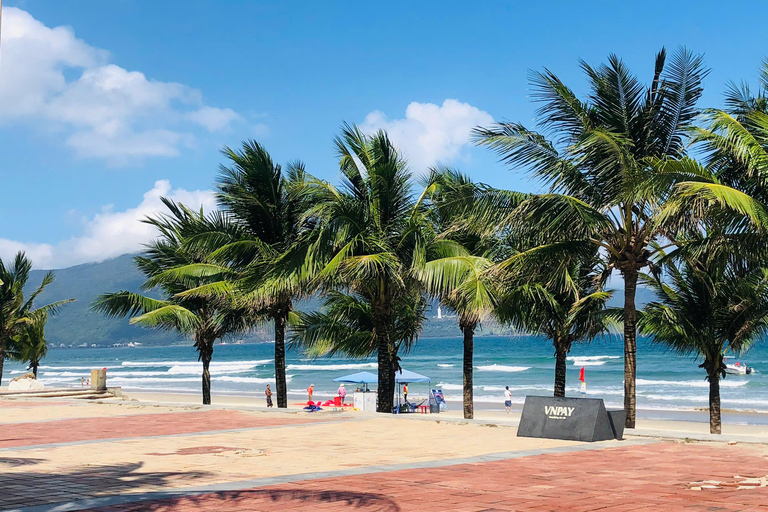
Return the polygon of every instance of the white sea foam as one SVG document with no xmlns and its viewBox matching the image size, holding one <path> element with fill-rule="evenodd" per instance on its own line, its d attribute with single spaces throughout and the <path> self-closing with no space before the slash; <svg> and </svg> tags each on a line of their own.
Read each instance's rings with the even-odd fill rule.
<svg viewBox="0 0 768 512">
<path fill-rule="evenodd" d="M 195 378 L 190 377 L 188 378 L 179 377 L 167 378 L 156 377 L 138 378 L 114 377 L 108 377 L 108 382 L 128 385 L 134 383 L 141 383 L 145 384 L 152 383 L 179 383 L 184 382 L 193 383 L 197 383 L 201 381 L 201 377 Z"/>
<path fill-rule="evenodd" d="M 437 389 L 450 390 L 462 390 L 463 386 L 459 384 L 441 383 L 439 383 L 435 385 L 436 390 Z M 474 387 L 477 388 L 477 386 Z"/>
<path fill-rule="evenodd" d="M 643 398 L 651 400 L 671 401 L 698 402 L 705 402 L 709 399 L 706 394 L 698 395 L 673 395 L 675 394 L 666 395 L 650 394 L 646 395 L 638 394 L 638 398 Z"/>
<path fill-rule="evenodd" d="M 531 368 L 527 366 L 511 366 L 494 364 L 492 365 L 478 366 L 475 368 L 479 371 L 484 371 L 507 372 L 523 372 Z"/>
<path fill-rule="evenodd" d="M 199 383 L 202 377 L 154 377 L 136 378 L 115 376 L 115 377 L 108 377 L 108 382 L 129 386 L 133 384 L 144 384 L 155 383 L 159 384 L 170 383 Z M 232 377 L 226 376 L 211 376 L 212 382 L 253 383 L 263 383 L 274 382 L 274 377 L 269 378 L 259 377 Z M 293 375 L 287 375 L 285 380 L 290 381 Z"/>
<path fill-rule="evenodd" d="M 285 369 L 292 370 L 327 371 L 363 369 L 373 369 L 377 368 L 377 363 L 355 363 L 353 364 L 327 364 L 323 365 L 301 364 L 288 364 Z"/>
<path fill-rule="evenodd" d="M 621 356 L 598 355 L 600 356 L 568 356 L 566 360 L 577 360 L 588 361 L 592 360 L 613 359 L 617 359 L 621 357 Z"/>
<path fill-rule="evenodd" d="M 457 365 L 453 364 L 437 364 L 438 367 L 445 368 L 449 368 L 454 367 Z"/>
<path fill-rule="evenodd" d="M 254 370 L 257 365 L 249 364 L 219 364 L 217 365 L 212 363 L 209 369 L 211 375 L 239 373 L 245 373 Z M 202 370 L 202 364 L 193 366 L 191 365 L 176 365 L 171 367 L 165 373 L 173 375 L 194 374 L 199 374 Z"/>
<path fill-rule="evenodd" d="M 266 378 L 252 377 L 236 377 L 222 376 L 218 377 L 212 378 L 212 380 L 217 382 L 221 381 L 225 382 L 246 383 L 275 383 L 275 377 Z M 292 376 L 290 375 L 286 375 L 286 381 L 290 381 Z"/>
<path fill-rule="evenodd" d="M 573 361 L 573 366 L 601 366 L 605 364 L 609 359 L 617 359 L 621 356 L 568 356 L 567 360 Z"/>
<path fill-rule="evenodd" d="M 79 370 L 85 370 L 89 371 L 92 369 L 100 369 L 104 368 L 111 369 L 116 369 L 123 368 L 120 366 L 105 366 L 97 364 L 87 366 L 64 366 L 40 365 L 38 368 L 41 370 Z"/>
<path fill-rule="evenodd" d="M 684 387 L 697 387 L 708 388 L 709 384 L 706 380 L 683 380 L 679 381 L 661 380 L 655 380 L 637 379 L 636 383 L 639 386 L 661 386 Z M 746 386 L 748 382 L 744 380 L 734 381 L 724 380 L 720 382 L 720 387 L 731 388 Z"/>
<path fill-rule="evenodd" d="M 141 367 L 182 367 L 187 366 L 202 367 L 202 362 L 198 361 L 146 361 L 142 362 L 134 361 L 125 361 L 121 363 L 122 366 Z M 228 366 L 241 366 L 245 365 L 256 366 L 265 365 L 273 362 L 273 359 L 263 359 L 261 360 L 239 361 L 234 361 L 230 362 L 226 361 L 219 361 L 213 360 L 211 363 L 211 367 L 224 368 Z"/>
</svg>

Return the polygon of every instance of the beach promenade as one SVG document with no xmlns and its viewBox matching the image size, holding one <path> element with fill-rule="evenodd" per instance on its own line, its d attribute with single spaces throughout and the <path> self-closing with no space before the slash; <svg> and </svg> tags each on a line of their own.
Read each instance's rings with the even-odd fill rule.
<svg viewBox="0 0 768 512">
<path fill-rule="evenodd" d="M 214 510 L 218 512 L 319 510 L 402 511 L 645 510 L 649 511 L 708 510 L 768 510 L 768 487 L 761 487 L 760 477 L 768 476 L 768 446 L 762 444 L 694 442 L 638 437 L 596 444 L 517 438 L 514 426 L 459 421 L 433 416 L 398 417 L 350 412 L 257 411 L 183 406 L 158 406 L 133 402 L 99 403 L 0 398 L 0 510 L 39 511 L 47 510 L 168 511 Z"/>
</svg>

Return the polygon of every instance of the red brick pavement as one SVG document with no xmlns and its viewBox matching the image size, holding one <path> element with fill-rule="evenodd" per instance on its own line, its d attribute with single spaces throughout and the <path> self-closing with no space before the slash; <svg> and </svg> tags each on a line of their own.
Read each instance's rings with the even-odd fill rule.
<svg viewBox="0 0 768 512">
<path fill-rule="evenodd" d="M 140 414 L 129 416 L 70 419 L 54 421 L 19 423 L 0 425 L 0 448 L 4 448 L 90 440 L 198 433 L 213 431 L 246 428 L 279 426 L 314 422 L 314 418 L 272 414 L 258 415 L 229 410 L 211 410 L 205 411 L 153 414 Z"/>
<path fill-rule="evenodd" d="M 213 510 L 218 512 L 323 510 L 364 512 L 371 511 L 397 512 L 416 511 L 463 512 L 540 511 L 706 511 L 768 511 L 768 488 L 688 490 L 690 482 L 705 480 L 732 481 L 734 476 L 768 476 L 768 458 L 753 455 L 749 448 L 741 446 L 688 445 L 661 443 L 591 451 L 541 455 L 502 461 L 313 480 L 249 490 L 223 492 L 98 508 L 91 512 L 139 511 L 178 512 Z"/>
</svg>

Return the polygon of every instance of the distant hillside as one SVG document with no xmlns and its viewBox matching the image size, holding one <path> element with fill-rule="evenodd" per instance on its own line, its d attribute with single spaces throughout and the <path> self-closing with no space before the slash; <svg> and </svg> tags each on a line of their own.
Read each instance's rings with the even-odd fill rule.
<svg viewBox="0 0 768 512">
<path fill-rule="evenodd" d="M 95 297 L 103 293 L 121 290 L 138 291 L 144 279 L 133 263 L 133 255 L 126 255 L 99 263 L 80 265 L 55 271 L 56 279 L 38 300 L 37 305 L 67 298 L 76 298 L 76 302 L 66 305 L 59 314 L 48 321 L 47 336 L 52 345 L 78 346 L 83 344 L 105 346 L 121 343 L 140 343 L 144 345 L 166 345 L 184 342 L 176 333 L 152 330 L 130 325 L 127 319 L 115 319 L 90 311 L 90 305 Z M 462 335 L 455 318 L 444 318 L 437 320 L 434 305 L 428 313 L 429 318 L 424 327 L 422 337 L 450 337 Z M 477 335 L 494 335 L 513 334 L 510 329 L 499 326 L 491 321 L 486 321 Z M 240 336 L 247 341 L 263 341 L 273 339 L 272 330 L 268 325 L 247 336 Z M 644 288 L 638 288 L 637 295 L 638 308 L 653 299 L 653 292 Z M 297 310 L 314 310 L 320 306 L 316 298 L 297 304 Z M 38 286 L 46 271 L 34 270 L 28 287 Z M 609 305 L 619 308 L 623 303 L 623 290 L 617 289 Z"/>
<path fill-rule="evenodd" d="M 103 293 L 124 290 L 138 292 L 144 279 L 133 263 L 133 255 L 126 255 L 99 263 L 80 265 L 54 271 L 56 279 L 37 300 L 37 305 L 68 298 L 75 298 L 76 302 L 64 306 L 58 315 L 50 318 L 46 332 L 48 338 L 52 345 L 78 346 L 84 343 L 88 345 L 108 346 L 119 343 L 139 342 L 143 345 L 167 345 L 184 341 L 176 333 L 142 328 L 130 325 L 127 318 L 110 318 L 90 310 L 90 305 L 97 296 Z M 31 275 L 29 287 L 37 286 L 47 271 L 35 270 Z M 263 332 L 251 337 L 255 341 L 259 339 L 269 339 L 269 333 Z"/>
</svg>

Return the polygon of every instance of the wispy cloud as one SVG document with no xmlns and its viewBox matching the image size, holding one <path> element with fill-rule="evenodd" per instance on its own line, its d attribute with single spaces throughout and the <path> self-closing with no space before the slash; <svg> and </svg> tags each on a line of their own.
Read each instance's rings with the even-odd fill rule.
<svg viewBox="0 0 768 512">
<path fill-rule="evenodd" d="M 60 131 L 65 142 L 79 157 L 103 159 L 116 166 L 139 158 L 177 155 L 186 146 L 192 146 L 201 133 L 224 130 L 236 122 L 243 122 L 243 118 L 233 110 L 206 105 L 200 91 L 183 84 L 153 80 L 138 71 L 130 71 L 111 63 L 108 51 L 93 47 L 77 37 L 70 27 L 48 27 L 23 10 L 13 7 L 4 9 L 2 37 L 2 79 L 0 83 L 0 124 L 22 124 L 35 128 Z"/>
<path fill-rule="evenodd" d="M 201 190 L 189 191 L 182 189 L 173 189 L 169 181 L 160 179 L 154 184 L 153 188 L 146 192 L 137 206 L 121 211 L 114 211 L 111 205 L 105 206 L 101 212 L 84 220 L 79 234 L 69 239 L 56 244 L 28 242 L 4 239 L 0 238 L 0 258 L 6 261 L 20 250 L 26 251 L 36 268 L 61 268 L 77 264 L 104 260 L 127 253 L 140 251 L 145 243 L 157 235 L 153 226 L 140 222 L 148 216 L 153 216 L 165 209 L 160 198 L 167 197 L 195 209 L 202 207 L 205 211 L 211 211 L 217 207 L 213 191 Z"/>
</svg>

